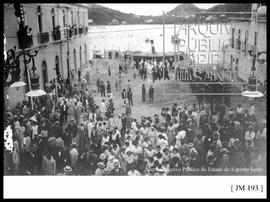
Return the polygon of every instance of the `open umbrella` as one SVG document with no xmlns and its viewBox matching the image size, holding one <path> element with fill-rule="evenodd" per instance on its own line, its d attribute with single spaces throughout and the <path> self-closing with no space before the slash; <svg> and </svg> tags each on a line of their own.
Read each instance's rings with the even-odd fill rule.
<svg viewBox="0 0 270 202">
<path fill-rule="evenodd" d="M 258 91 L 247 91 L 249 90 L 245 91 L 241 93 L 242 95 L 243 96 L 252 98 L 263 97 L 264 95 L 262 92 Z"/>
<path fill-rule="evenodd" d="M 14 88 L 21 87 L 26 85 L 26 83 L 21 81 L 19 81 L 14 83 L 9 87 Z"/>
<path fill-rule="evenodd" d="M 38 89 L 40 90 L 32 90 L 27 93 L 26 92 L 26 96 L 31 97 L 36 97 L 46 95 L 46 92 L 42 90 Z"/>
</svg>

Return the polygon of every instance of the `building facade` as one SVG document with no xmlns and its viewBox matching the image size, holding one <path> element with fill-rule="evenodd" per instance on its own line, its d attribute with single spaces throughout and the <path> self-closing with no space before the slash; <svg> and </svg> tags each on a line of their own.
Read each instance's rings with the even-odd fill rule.
<svg viewBox="0 0 270 202">
<path fill-rule="evenodd" d="M 250 19 L 238 19 L 234 18 L 231 22 L 230 35 L 231 33 L 229 44 L 224 51 L 223 60 L 223 64 L 225 68 L 232 71 L 236 73 L 239 78 L 245 81 L 248 81 L 248 78 L 251 72 L 251 68 L 253 65 L 253 57 L 251 57 L 249 52 L 252 51 L 257 54 L 260 52 L 267 52 L 267 44 L 266 23 L 267 25 L 266 16 L 266 6 L 259 4 L 252 4 L 252 11 Z M 266 73 L 267 68 L 266 59 L 267 54 L 261 54 L 260 57 L 261 59 L 265 59 L 265 63 L 261 64 L 256 59 L 255 63 L 257 80 L 263 83 L 266 79 L 267 74 Z"/>
<path fill-rule="evenodd" d="M 87 67 L 89 59 L 89 52 L 88 21 L 88 8 L 80 4 L 21 4 L 23 12 L 24 25 L 27 35 L 23 34 L 18 34 L 19 26 L 18 20 L 14 13 L 15 11 L 14 4 L 4 4 L 4 32 L 6 39 L 6 51 L 16 46 L 16 55 L 20 54 L 23 49 L 31 52 L 38 49 L 38 53 L 34 60 L 35 66 L 40 77 L 39 79 L 40 89 L 44 89 L 46 83 L 51 81 L 59 75 L 64 79 L 71 77 L 72 70 L 78 71 L 78 69 Z M 23 57 L 20 56 L 21 80 L 28 84 L 28 86 L 16 88 L 5 88 L 6 95 L 4 100 L 8 102 L 9 107 L 13 107 L 19 102 L 26 99 L 25 95 L 29 90 L 29 83 L 25 71 L 25 65 L 23 61 Z M 29 63 L 26 67 L 31 68 L 34 63 Z"/>
</svg>

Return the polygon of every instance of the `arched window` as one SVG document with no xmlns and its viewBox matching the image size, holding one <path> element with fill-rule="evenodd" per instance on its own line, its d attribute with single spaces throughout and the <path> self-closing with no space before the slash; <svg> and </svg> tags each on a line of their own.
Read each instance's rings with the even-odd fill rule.
<svg viewBox="0 0 270 202">
<path fill-rule="evenodd" d="M 74 68 L 77 73 L 77 68 L 76 64 L 77 66 L 76 61 L 76 50 L 74 48 L 73 52 L 74 56 Z"/>
<path fill-rule="evenodd" d="M 55 66 L 56 76 L 61 75 L 60 72 L 60 67 L 59 69 L 60 63 L 59 62 L 59 58 L 57 55 L 55 58 Z"/>
<path fill-rule="evenodd" d="M 83 26 L 85 26 L 85 14 L 83 12 Z"/>
<path fill-rule="evenodd" d="M 78 68 L 82 68 L 82 49 L 80 45 L 79 60 L 80 58 L 80 67 Z"/>
<path fill-rule="evenodd" d="M 64 9 L 63 11 L 63 27 L 67 26 L 66 25 L 66 14 Z"/>
<path fill-rule="evenodd" d="M 77 12 L 78 20 L 78 26 L 80 26 L 80 18 L 79 11 Z"/>
<path fill-rule="evenodd" d="M 71 11 L 71 23 L 73 27 L 73 11 Z"/>
<path fill-rule="evenodd" d="M 54 8 L 52 8 L 51 13 L 52 17 L 52 21 L 53 29 L 55 28 L 55 15 Z"/>
<path fill-rule="evenodd" d="M 41 34 L 43 30 L 42 27 L 43 29 L 42 24 L 42 11 L 41 6 L 38 6 L 37 9 L 38 21 L 39 31 Z"/>
<path fill-rule="evenodd" d="M 45 84 L 48 83 L 48 76 L 47 69 L 47 65 L 46 61 L 43 61 L 42 66 L 42 71 L 43 85 L 45 90 Z"/>
<path fill-rule="evenodd" d="M 85 55 L 85 64 L 87 64 L 87 45 L 85 43 L 85 53 L 84 51 Z"/>
</svg>

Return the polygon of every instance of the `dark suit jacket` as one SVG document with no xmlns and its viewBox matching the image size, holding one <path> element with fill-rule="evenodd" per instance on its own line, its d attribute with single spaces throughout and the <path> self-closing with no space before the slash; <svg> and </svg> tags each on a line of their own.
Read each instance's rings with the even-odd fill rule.
<svg viewBox="0 0 270 202">
<path fill-rule="evenodd" d="M 125 99 L 127 96 L 126 92 L 123 91 L 122 94 L 122 99 Z"/>
</svg>

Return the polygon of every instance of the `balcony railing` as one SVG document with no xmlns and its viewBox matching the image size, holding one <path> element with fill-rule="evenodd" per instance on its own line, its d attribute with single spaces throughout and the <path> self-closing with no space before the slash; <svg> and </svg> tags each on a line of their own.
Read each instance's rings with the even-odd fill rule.
<svg viewBox="0 0 270 202">
<path fill-rule="evenodd" d="M 29 48 L 33 46 L 33 40 L 32 35 L 28 36 L 30 35 L 22 35 L 21 32 L 17 32 L 18 41 L 19 49 L 24 49 Z"/>
<path fill-rule="evenodd" d="M 83 34 L 84 28 L 85 27 L 80 26 L 79 29 L 79 34 Z"/>
<path fill-rule="evenodd" d="M 74 31 L 73 28 L 67 26 L 65 27 L 64 28 L 64 32 L 65 38 L 70 38 L 74 35 Z"/>
<path fill-rule="evenodd" d="M 78 34 L 78 30 L 76 25 L 75 24 L 72 28 L 73 32 L 73 35 L 77 35 Z"/>
<path fill-rule="evenodd" d="M 49 41 L 49 33 L 47 32 L 43 32 L 45 33 L 38 33 L 37 35 L 38 39 L 38 43 L 41 44 L 48 43 Z"/>
<path fill-rule="evenodd" d="M 241 50 L 240 47 L 241 49 L 241 41 L 238 39 L 236 39 L 235 42 L 236 49 Z"/>
<path fill-rule="evenodd" d="M 60 40 L 61 38 L 61 33 L 60 29 L 56 28 L 52 31 L 52 36 L 54 41 Z"/>
</svg>

